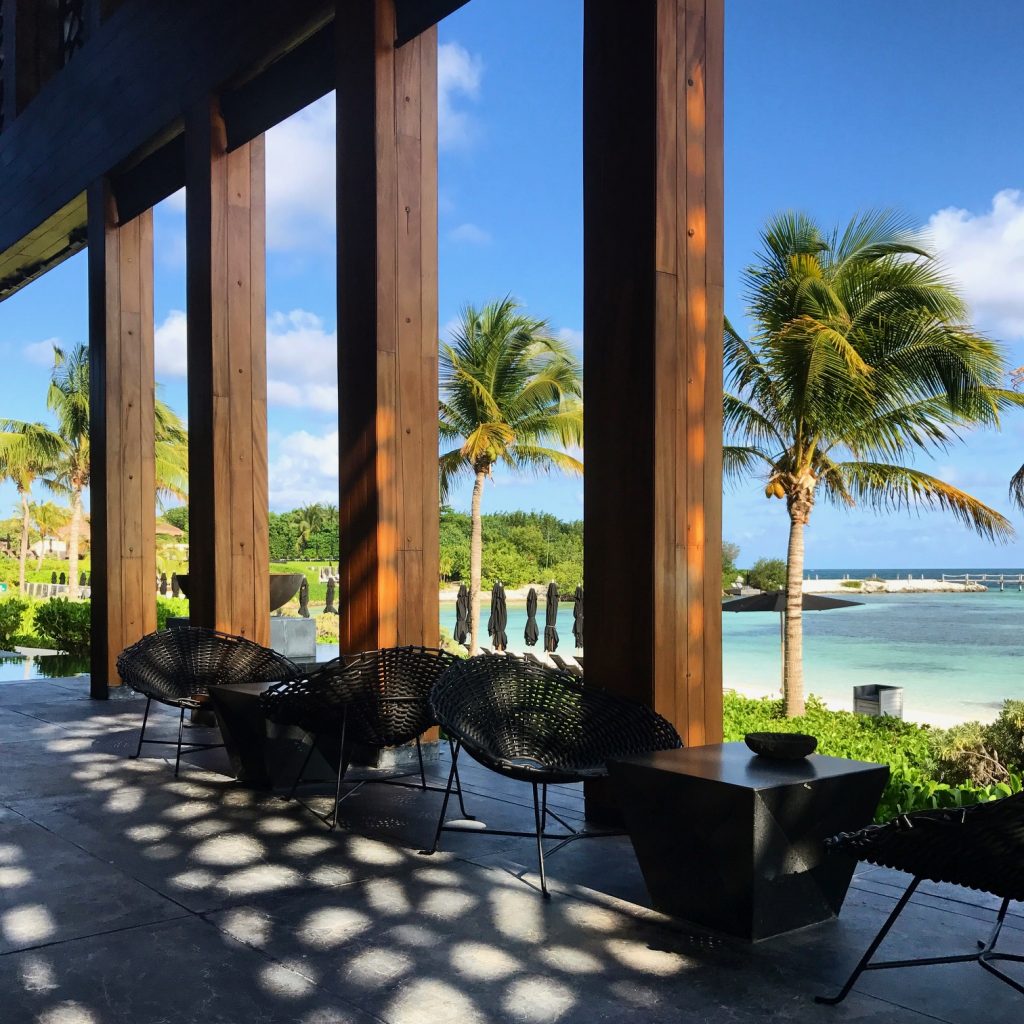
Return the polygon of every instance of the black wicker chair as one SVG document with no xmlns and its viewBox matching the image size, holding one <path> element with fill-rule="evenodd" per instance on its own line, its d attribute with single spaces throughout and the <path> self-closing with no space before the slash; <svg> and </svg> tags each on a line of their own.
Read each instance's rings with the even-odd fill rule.
<svg viewBox="0 0 1024 1024">
<path fill-rule="evenodd" d="M 919 811 L 901 816 L 888 823 L 833 837 L 827 844 L 829 850 L 911 874 L 913 879 L 839 993 L 833 997 L 817 997 L 818 1002 L 834 1005 L 844 999 L 864 971 L 976 961 L 986 970 L 1024 995 L 1024 986 L 994 966 L 994 961 L 1024 962 L 1024 956 L 994 951 L 1010 901 L 1024 901 L 1024 793 L 960 809 Z M 978 942 L 978 951 L 958 955 L 893 961 L 872 961 L 873 956 L 923 879 L 954 884 L 996 895 L 1002 900 L 993 932 L 987 942 Z"/>
<path fill-rule="evenodd" d="M 427 785 L 420 735 L 437 724 L 427 699 L 436 681 L 458 658 L 447 652 L 430 648 L 403 646 L 344 656 L 327 663 L 305 677 L 282 683 L 261 696 L 261 709 L 268 719 L 279 724 L 297 726 L 314 737 L 286 800 L 294 797 L 315 749 L 338 755 L 333 816 L 316 814 L 332 829 L 337 825 L 340 804 L 368 782 L 384 782 L 400 785 L 414 785 L 422 790 L 439 788 Z M 407 773 L 393 773 L 384 777 L 360 779 L 342 798 L 341 789 L 354 749 L 402 746 L 415 740 L 420 781 L 415 784 L 406 783 Z M 461 785 L 457 791 L 462 805 Z"/>
<path fill-rule="evenodd" d="M 134 758 L 140 757 L 143 744 L 177 746 L 174 773 L 178 776 L 181 754 L 224 746 L 220 743 L 183 743 L 184 717 L 186 710 L 198 709 L 206 703 L 209 687 L 216 685 L 234 685 L 294 678 L 301 671 L 286 657 L 245 638 L 200 627 L 190 626 L 168 629 L 149 634 L 120 653 L 117 662 L 117 670 L 124 684 L 147 698 L 138 746 Z M 151 704 L 153 700 L 180 709 L 177 741 L 144 739 Z"/>
<path fill-rule="evenodd" d="M 572 783 L 605 776 L 609 759 L 683 746 L 674 728 L 650 708 L 585 685 L 578 676 L 514 656 L 486 656 L 455 663 L 435 686 L 430 700 L 438 722 L 455 743 L 451 772 L 432 847 L 423 853 L 435 853 L 443 831 L 470 831 L 444 823 L 450 791 L 457 769 L 458 753 L 463 749 L 482 765 L 504 776 L 532 784 L 535 828 L 530 832 L 490 829 L 473 831 L 477 834 L 529 837 L 536 840 L 542 894 L 549 897 L 546 881 L 544 840 L 557 840 L 548 857 L 576 839 L 622 834 L 617 832 L 579 832 L 547 806 L 547 788 L 549 784 Z M 546 831 L 549 817 L 566 831 L 559 834 Z"/>
</svg>

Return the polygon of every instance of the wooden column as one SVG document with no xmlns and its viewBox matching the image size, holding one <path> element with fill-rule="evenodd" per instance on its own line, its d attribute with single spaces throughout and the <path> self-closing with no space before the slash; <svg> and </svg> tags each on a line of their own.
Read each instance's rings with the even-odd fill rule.
<svg viewBox="0 0 1024 1024">
<path fill-rule="evenodd" d="M 341 650 L 350 652 L 400 644 L 438 643 L 438 547 L 437 122 L 436 29 L 432 28 L 396 49 L 394 0 L 355 0 L 337 7 L 338 234 L 338 342 L 340 466 L 340 574 Z"/>
<path fill-rule="evenodd" d="M 265 164 L 263 136 L 228 153 L 224 125 L 216 102 L 204 102 L 189 110 L 186 120 L 187 243 L 187 278 L 190 540 L 189 580 L 191 621 L 269 644 L 269 564 L 266 375 L 265 244 Z"/>
<path fill-rule="evenodd" d="M 153 235 L 151 210 L 120 226 L 117 213 L 107 182 L 99 181 L 88 192 L 89 273 L 91 482 L 90 491 L 92 553 L 92 637 L 91 692 L 93 697 L 106 697 L 108 685 L 120 685 L 114 662 L 122 650 L 156 628 L 155 549 Z"/>
<path fill-rule="evenodd" d="M 647 702 L 674 724 L 688 745 L 719 741 L 722 735 L 721 624 L 720 601 L 721 523 L 723 204 L 723 0 L 586 0 L 584 40 L 584 158 L 586 431 L 585 522 L 586 644 L 588 681 Z"/>
</svg>

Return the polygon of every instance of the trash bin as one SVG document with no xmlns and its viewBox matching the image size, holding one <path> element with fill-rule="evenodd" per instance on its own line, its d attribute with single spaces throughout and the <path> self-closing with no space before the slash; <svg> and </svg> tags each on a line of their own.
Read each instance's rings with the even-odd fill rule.
<svg viewBox="0 0 1024 1024">
<path fill-rule="evenodd" d="M 876 684 L 854 686 L 853 691 L 853 707 L 854 713 L 876 717 L 884 715 L 903 719 L 903 688 L 896 686 Z"/>
</svg>

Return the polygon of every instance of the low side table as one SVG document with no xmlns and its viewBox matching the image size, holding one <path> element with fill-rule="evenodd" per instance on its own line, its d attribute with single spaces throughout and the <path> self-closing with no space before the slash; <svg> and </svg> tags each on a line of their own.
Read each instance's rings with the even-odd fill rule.
<svg viewBox="0 0 1024 1024">
<path fill-rule="evenodd" d="M 856 864 L 853 857 L 826 853 L 823 841 L 838 832 L 858 829 L 870 824 L 889 775 L 888 766 L 816 755 L 797 761 L 769 760 L 751 753 L 740 741 L 659 752 L 610 762 L 609 770 L 649 893 L 657 909 L 710 929 L 754 941 L 833 918 L 839 913 Z"/>
</svg>

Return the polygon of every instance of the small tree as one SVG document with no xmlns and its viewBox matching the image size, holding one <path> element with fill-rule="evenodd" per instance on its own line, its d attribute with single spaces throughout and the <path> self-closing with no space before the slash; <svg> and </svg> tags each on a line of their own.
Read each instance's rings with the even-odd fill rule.
<svg viewBox="0 0 1024 1024">
<path fill-rule="evenodd" d="M 787 568 L 785 560 L 761 558 L 756 561 L 746 575 L 747 585 L 763 591 L 781 590 L 786 586 L 787 576 Z"/>
</svg>

